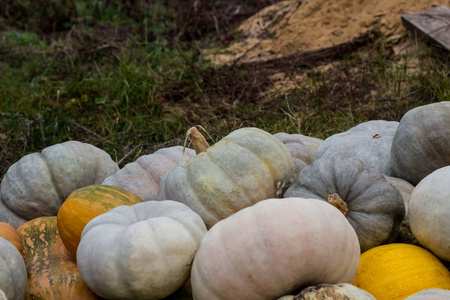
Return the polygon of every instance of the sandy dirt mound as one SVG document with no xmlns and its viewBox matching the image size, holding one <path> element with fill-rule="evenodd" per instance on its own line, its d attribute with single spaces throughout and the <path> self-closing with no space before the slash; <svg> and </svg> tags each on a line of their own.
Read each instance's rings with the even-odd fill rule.
<svg viewBox="0 0 450 300">
<path fill-rule="evenodd" d="M 240 34 L 240 39 L 220 54 L 210 54 L 208 59 L 218 64 L 234 63 L 237 59 L 241 62 L 267 61 L 300 52 L 317 50 L 342 44 L 364 35 L 375 29 L 389 40 L 397 40 L 406 36 L 406 31 L 401 22 L 401 14 L 420 11 L 433 6 L 450 6 L 450 0 L 314 0 L 287 0 L 275 4 L 264 9 L 244 22 L 238 29 Z"/>
</svg>

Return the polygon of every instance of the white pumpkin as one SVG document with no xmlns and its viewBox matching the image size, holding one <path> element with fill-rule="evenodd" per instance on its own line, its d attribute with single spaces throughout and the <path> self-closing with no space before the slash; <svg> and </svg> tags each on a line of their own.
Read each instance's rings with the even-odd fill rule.
<svg viewBox="0 0 450 300">
<path fill-rule="evenodd" d="M 313 199 L 291 198 L 279 199 L 273 197 L 246 208 L 215 224 L 207 233 L 203 239 L 192 266 L 191 279 L 193 295 L 195 300 L 228 300 L 245 299 L 272 300 L 293 292 L 302 287 L 322 283 L 352 282 L 356 275 L 360 256 L 360 248 L 357 235 L 350 224 L 339 210 L 325 202 Z"/>
<path fill-rule="evenodd" d="M 77 263 L 82 278 L 93 292 L 106 299 L 160 299 L 168 296 L 180 288 L 189 277 L 192 261 L 203 237 L 206 232 L 206 228 L 201 218 L 188 207 L 181 203 L 168 200 L 164 201 L 149 201 L 136 204 L 132 206 L 119 206 L 91 220 L 83 230 L 81 241 L 77 250 Z"/>
</svg>

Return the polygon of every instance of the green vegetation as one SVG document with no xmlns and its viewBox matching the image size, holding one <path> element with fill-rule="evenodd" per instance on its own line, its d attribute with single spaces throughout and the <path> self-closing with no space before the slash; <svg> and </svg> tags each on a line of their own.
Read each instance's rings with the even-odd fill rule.
<svg viewBox="0 0 450 300">
<path fill-rule="evenodd" d="M 198 124 L 203 126 L 215 140 L 242 126 L 257 126 L 271 133 L 280 132 L 299 133 L 323 138 L 371 119 L 399 120 L 409 108 L 432 102 L 450 100 L 449 54 L 436 49 L 423 47 L 395 56 L 382 37 L 370 40 L 365 47 L 343 54 L 324 68 L 326 60 L 310 62 L 294 61 L 295 73 L 259 64 L 221 67 L 211 65 L 202 54 L 202 48 L 224 45 L 239 35 L 232 29 L 243 17 L 275 1 L 229 1 L 227 5 L 241 5 L 244 13 L 232 18 L 219 10 L 226 8 L 212 2 L 194 10 L 190 1 L 99 1 L 71 0 L 43 1 L 6 1 L 0 8 L 0 179 L 10 165 L 26 154 L 39 151 L 48 146 L 71 139 L 90 143 L 107 151 L 121 166 L 159 148 L 182 144 L 187 128 Z M 291 76 L 295 89 L 285 92 L 273 87 L 270 76 L 281 72 Z M 214 26 L 214 17 L 220 26 Z"/>
</svg>

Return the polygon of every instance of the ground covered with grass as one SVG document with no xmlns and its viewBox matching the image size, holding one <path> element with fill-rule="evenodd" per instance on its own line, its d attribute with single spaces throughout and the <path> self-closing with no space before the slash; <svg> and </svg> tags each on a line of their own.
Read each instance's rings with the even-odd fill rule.
<svg viewBox="0 0 450 300">
<path fill-rule="evenodd" d="M 48 146 L 69 140 L 88 142 L 108 152 L 121 166 L 160 148 L 182 144 L 188 128 L 197 125 L 204 127 L 213 143 L 234 129 L 246 126 L 255 126 L 272 133 L 280 132 L 297 133 L 323 138 L 348 129 L 361 122 L 376 119 L 399 120 L 407 110 L 420 105 L 450 99 L 449 54 L 443 50 L 423 45 L 399 52 L 376 30 L 365 38 L 332 51 L 299 54 L 265 62 L 232 64 L 225 66 L 214 65 L 205 58 L 204 49 L 222 49 L 240 38 L 236 28 L 242 21 L 276 0 L 183 1 L 179 0 L 86 1 L 82 0 L 48 1 L 7 0 L 0 3 L 0 179 L 12 164 L 28 153 L 37 152 Z"/>
</svg>

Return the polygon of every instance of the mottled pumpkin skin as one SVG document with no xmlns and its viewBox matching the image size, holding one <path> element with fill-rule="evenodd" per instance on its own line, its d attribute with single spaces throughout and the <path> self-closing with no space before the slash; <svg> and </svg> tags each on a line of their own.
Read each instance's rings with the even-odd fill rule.
<svg viewBox="0 0 450 300">
<path fill-rule="evenodd" d="M 12 225 L 8 224 L 9 223 L 0 222 L 0 237 L 3 237 L 16 247 L 21 254 L 22 256 L 23 252 L 23 247 L 22 242 L 16 230 Z"/>
<path fill-rule="evenodd" d="M 34 219 L 25 223 L 17 229 L 18 233 L 22 240 L 24 247 L 24 258 L 27 270 L 28 280 L 28 286 L 26 298 L 36 300 L 40 299 L 45 300 L 80 299 L 100 299 L 87 286 L 81 277 L 76 263 L 74 257 L 67 251 L 58 234 L 56 216 L 49 216 Z"/>
<path fill-rule="evenodd" d="M 77 249 L 81 239 L 82 232 L 87 223 L 94 218 L 118 206 L 125 205 L 133 205 L 142 202 L 139 197 L 119 187 L 104 185 L 91 185 L 76 190 L 70 194 L 61 207 L 57 215 L 57 224 L 59 233 L 64 244 L 69 252 L 75 257 Z"/>
<path fill-rule="evenodd" d="M 41 153 L 33 153 L 23 157 L 8 169 L 1 183 L 0 188 L 1 201 L 0 206 L 0 221 L 8 223 L 16 228 L 28 220 L 43 216 L 55 216 L 60 206 L 72 191 L 81 187 L 93 184 L 100 184 L 105 178 L 120 170 L 117 165 L 106 152 L 92 145 L 75 141 L 70 141 L 46 147 Z"/>
<path fill-rule="evenodd" d="M 353 284 L 369 292 L 378 300 L 402 300 L 422 290 L 434 288 L 443 289 L 450 289 L 450 272 L 437 257 L 427 250 L 421 247 L 408 244 L 395 243 L 376 247 L 362 253 L 357 275 Z"/>
<path fill-rule="evenodd" d="M 27 288 L 27 272 L 25 264 L 21 254 L 14 245 L 4 238 L 0 237 L 0 291 L 3 291 L 5 296 L 3 299 L 12 300 L 24 300 Z"/>
<path fill-rule="evenodd" d="M 208 228 L 212 226 L 219 221 L 244 208 L 252 205 L 264 199 L 280 197 L 291 181 L 294 167 L 292 157 L 286 146 L 271 134 L 257 128 L 242 128 L 232 132 L 214 145 L 191 159 L 178 165 L 168 172 L 160 184 L 158 192 L 158 200 L 174 200 L 184 203 L 201 216 Z"/>
<path fill-rule="evenodd" d="M 435 103 L 417 107 L 408 111 L 402 118 L 393 140 L 391 151 L 392 165 L 396 176 L 406 180 L 416 186 L 423 178 L 437 169 L 450 165 L 450 101 L 443 101 Z"/>
<path fill-rule="evenodd" d="M 346 204 L 349 210 L 345 215 L 348 220 L 355 230 L 358 236 L 362 252 L 384 243 L 394 242 L 398 237 L 400 230 L 400 225 L 405 215 L 405 205 L 399 190 L 392 186 L 376 168 L 365 164 L 356 157 L 336 156 L 332 158 L 323 158 L 315 160 L 312 164 L 304 168 L 294 182 L 287 190 L 283 197 L 295 197 L 312 198 L 327 201 L 330 195 L 337 194 Z"/>
<path fill-rule="evenodd" d="M 144 201 L 157 200 L 157 194 L 159 185 L 163 177 L 174 167 L 178 164 L 195 156 L 196 154 L 194 150 L 180 146 L 174 146 L 172 147 L 160 149 L 151 154 L 141 156 L 134 162 L 127 164 L 119 171 L 105 179 L 101 184 L 117 186 L 124 189 L 138 196 Z"/>
<path fill-rule="evenodd" d="M 239 299 L 254 300 L 272 300 L 291 293 L 303 287 L 321 283 L 351 283 L 355 277 L 360 257 L 360 249 L 356 233 L 340 211 L 329 204 L 313 199 L 291 198 L 284 199 L 272 198 L 260 202 L 250 207 L 245 208 L 214 225 L 206 234 L 195 257 L 191 273 L 192 292 L 195 300 L 235 300 Z"/>
<path fill-rule="evenodd" d="M 343 300 L 377 300 L 370 293 L 351 284 L 347 283 L 340 283 L 336 284 L 321 284 L 308 287 L 304 289 L 291 300 L 318 300 L 322 299 Z"/>
</svg>

